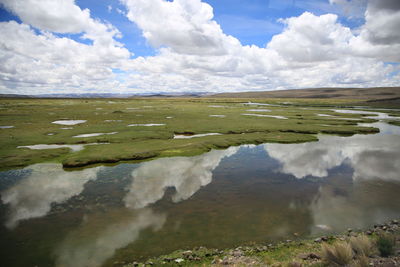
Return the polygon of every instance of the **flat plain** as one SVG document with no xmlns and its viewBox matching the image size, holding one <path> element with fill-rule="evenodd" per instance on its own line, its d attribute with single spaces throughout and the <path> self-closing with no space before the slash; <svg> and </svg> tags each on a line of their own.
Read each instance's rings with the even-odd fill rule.
<svg viewBox="0 0 400 267">
<path fill-rule="evenodd" d="M 334 108 L 346 108 L 356 105 L 365 105 L 369 103 L 348 99 L 286 99 L 277 98 L 263 99 L 211 98 L 156 98 L 112 99 L 18 99 L 6 98 L 0 100 L 0 155 L 1 169 L 17 168 L 40 162 L 61 162 L 64 167 L 79 167 L 96 164 L 114 163 L 124 161 L 141 161 L 161 157 L 197 155 L 215 149 L 244 144 L 257 144 L 269 142 L 282 143 L 292 143 L 314 141 L 318 139 L 317 134 L 327 134 L 346 135 L 374 133 L 380 130 L 375 128 L 358 126 L 358 123 L 368 123 L 377 121 L 368 117 L 368 114 L 348 114 L 335 112 Z M 35 145 L 52 145 L 51 149 L 33 149 Z M 388 113 L 394 116 L 399 115 L 398 111 L 393 110 Z M 64 145 L 76 145 L 74 150 Z M 54 149 L 54 145 L 62 146 Z M 74 121 L 80 121 L 77 125 Z"/>
</svg>

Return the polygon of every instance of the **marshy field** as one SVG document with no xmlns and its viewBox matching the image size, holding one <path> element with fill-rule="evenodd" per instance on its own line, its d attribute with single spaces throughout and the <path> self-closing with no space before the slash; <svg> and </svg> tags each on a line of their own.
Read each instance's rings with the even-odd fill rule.
<svg viewBox="0 0 400 267">
<path fill-rule="evenodd" d="M 329 258 L 329 249 L 335 249 L 336 241 L 342 246 L 357 246 L 357 242 L 372 244 L 378 256 L 381 247 L 375 243 L 383 238 L 381 232 L 398 233 L 397 221 L 391 221 L 400 217 L 400 176 L 400 108 L 353 99 L 231 98 L 144 98 L 121 99 L 52 99 L 4 98 L 0 100 L 0 192 L 1 196 L 0 213 L 0 256 L 4 266 L 133 266 L 141 265 L 186 266 L 234 265 L 238 266 L 274 264 L 297 264 L 323 266 Z M 366 260 L 355 252 L 347 259 L 355 264 Z M 371 228 L 368 237 L 358 234 Z"/>
<path fill-rule="evenodd" d="M 316 134 L 352 135 L 358 133 L 378 133 L 378 128 L 358 125 L 361 123 L 370 123 L 376 121 L 371 113 L 361 114 L 345 113 L 335 111 L 336 107 L 329 106 L 331 100 L 308 101 L 282 100 L 272 99 L 261 104 L 257 99 L 178 99 L 144 99 L 1 99 L 0 136 L 1 147 L 0 158 L 2 169 L 22 167 L 35 163 L 51 161 L 62 163 L 64 167 L 74 167 L 85 166 L 97 163 L 111 163 L 129 160 L 141 160 L 162 157 L 197 155 L 215 149 L 244 144 L 258 144 L 267 142 L 286 143 L 297 143 L 317 140 Z M 399 116 L 399 111 L 389 110 L 388 116 Z M 349 100 L 340 100 L 337 105 L 345 107 Z M 50 145 L 49 149 L 42 145 Z"/>
</svg>

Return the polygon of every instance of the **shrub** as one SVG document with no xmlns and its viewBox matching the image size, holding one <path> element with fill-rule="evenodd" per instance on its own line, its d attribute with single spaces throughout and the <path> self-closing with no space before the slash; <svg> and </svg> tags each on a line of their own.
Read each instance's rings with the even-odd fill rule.
<svg viewBox="0 0 400 267">
<path fill-rule="evenodd" d="M 351 237 L 350 240 L 350 244 L 353 250 L 356 254 L 361 256 L 363 255 L 367 257 L 369 257 L 375 254 L 375 248 L 374 244 L 367 236 L 363 234 L 364 235 L 360 235 L 357 237 Z"/>
<path fill-rule="evenodd" d="M 379 235 L 377 241 L 377 247 L 379 251 L 381 256 L 386 257 L 390 256 L 390 255 L 394 254 L 395 243 L 395 239 L 393 236 L 383 233 Z"/>
<path fill-rule="evenodd" d="M 340 266 L 347 265 L 352 261 L 353 257 L 353 251 L 351 247 L 348 243 L 344 242 L 337 242 L 332 245 L 323 244 L 322 249 L 322 258 L 327 264 L 332 265 L 338 265 Z"/>
</svg>

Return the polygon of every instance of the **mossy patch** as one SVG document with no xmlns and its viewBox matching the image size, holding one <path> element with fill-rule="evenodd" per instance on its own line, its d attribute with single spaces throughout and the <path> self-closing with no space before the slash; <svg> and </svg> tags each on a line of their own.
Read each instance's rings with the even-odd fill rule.
<svg viewBox="0 0 400 267">
<path fill-rule="evenodd" d="M 306 100 L 292 101 L 291 105 L 281 104 L 281 99 L 263 100 L 240 99 L 174 98 L 157 99 L 140 98 L 136 99 L 113 99 L 111 104 L 108 99 L 0 99 L 1 108 L 0 112 L 0 125 L 11 125 L 15 128 L 0 129 L 0 160 L 2 169 L 8 169 L 45 161 L 62 162 L 66 168 L 99 163 L 111 163 L 128 160 L 144 160 L 157 157 L 196 155 L 210 150 L 244 144 L 256 144 L 268 142 L 290 143 L 316 141 L 316 134 L 321 133 L 343 135 L 350 135 L 358 133 L 376 133 L 379 129 L 357 126 L 358 122 L 368 123 L 375 121 L 358 114 L 339 114 L 325 107 L 333 101 L 323 100 Z M 34 150 L 16 148 L 22 146 L 40 144 L 88 144 L 91 143 L 109 143 L 105 145 L 86 146 L 83 151 L 73 152 L 67 149 L 41 150 Z M 289 119 L 280 119 L 265 117 L 244 116 L 248 109 L 262 109 L 266 106 L 247 105 L 248 101 L 278 104 L 277 106 L 268 106 L 268 115 L 284 116 Z M 172 139 L 175 133 L 189 133 L 194 134 L 217 133 L 223 134 L 182 140 Z M 86 120 L 85 123 L 65 127 L 51 122 L 64 119 L 73 120 Z M 98 132 L 117 132 L 116 134 L 90 137 L 76 138 L 72 136 Z M 127 127 L 131 124 L 166 124 L 159 126 L 147 126 Z M 226 116 L 222 118 L 209 117 L 216 113 Z M 331 117 L 317 116 L 322 113 L 335 116 Z M 349 102 L 340 100 L 341 105 Z"/>
</svg>

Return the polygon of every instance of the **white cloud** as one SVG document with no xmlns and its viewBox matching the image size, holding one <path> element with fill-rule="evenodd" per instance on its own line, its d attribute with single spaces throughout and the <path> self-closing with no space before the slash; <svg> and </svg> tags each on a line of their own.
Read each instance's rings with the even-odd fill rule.
<svg viewBox="0 0 400 267">
<path fill-rule="evenodd" d="M 300 16 L 287 19 L 282 21 L 288 26 L 283 33 L 274 36 L 267 47 L 277 52 L 288 61 L 307 62 L 329 61 L 338 59 L 338 56 L 346 56 L 346 50 L 348 47 L 348 42 L 353 36 L 349 28 L 343 26 L 337 22 L 337 15 L 329 14 L 318 16 L 305 12 Z"/>
<path fill-rule="evenodd" d="M 394 62 L 400 62 L 400 34 L 399 30 L 400 20 L 400 5 L 398 0 L 370 0 L 365 15 L 365 24 L 360 29 L 360 33 L 358 36 L 354 36 L 350 43 L 351 51 L 354 55 L 373 58 L 385 61 Z"/>
<path fill-rule="evenodd" d="M 113 78 L 112 68 L 118 68 L 123 60 L 126 60 L 129 56 L 129 51 L 124 48 L 117 46 L 110 46 L 96 42 L 91 45 L 86 45 L 65 37 L 61 38 L 50 33 L 36 34 L 34 30 L 25 24 L 19 24 L 13 21 L 0 23 L 0 36 L 6 36 L 6 38 L 0 38 L 0 59 L 2 63 L 0 66 L 0 85 L 4 88 L 15 86 L 22 89 L 23 87 L 33 88 L 37 87 L 39 92 L 45 88 L 56 88 L 70 90 L 73 88 L 90 88 L 98 86 L 99 81 L 106 81 Z"/>
<path fill-rule="evenodd" d="M 157 47 L 164 46 L 170 47 L 173 51 L 182 54 L 211 55 L 220 55 L 227 54 L 229 50 L 235 47 L 240 47 L 240 43 L 236 38 L 224 34 L 220 26 L 213 20 L 213 10 L 211 6 L 199 0 L 176 0 L 171 2 L 160 0 L 123 0 L 128 10 L 127 17 L 138 25 L 143 32 L 143 36 L 153 45 Z"/>
<path fill-rule="evenodd" d="M 59 33 L 85 33 L 84 37 L 95 41 L 113 43 L 113 36 L 120 34 L 118 30 L 111 25 L 102 23 L 99 21 L 91 18 L 89 9 L 82 10 L 80 7 L 75 4 L 75 0 L 60 0 L 56 1 L 52 0 L 43 0 L 39 1 L 35 0 L 20 0 L 16 1 L 12 0 L 0 0 L 0 3 L 9 10 L 18 16 L 23 22 L 41 30 Z"/>
<path fill-rule="evenodd" d="M 231 91 L 268 90 L 292 88 L 335 86 L 348 87 L 395 86 L 400 84 L 399 67 L 384 64 L 383 61 L 400 62 L 399 34 L 397 30 L 399 11 L 387 0 L 384 5 L 371 0 L 365 13 L 366 23 L 356 32 L 341 24 L 335 14 L 316 15 L 306 12 L 299 16 L 281 20 L 285 27 L 281 33 L 274 36 L 270 42 L 264 47 L 242 45 L 238 39 L 226 34 L 214 18 L 213 10 L 210 5 L 199 0 L 121 0 L 127 9 L 126 17 L 141 29 L 144 37 L 157 51 L 155 56 L 130 58 L 130 52 L 114 39 L 119 36 L 119 31 L 113 26 L 92 18 L 89 11 L 80 9 L 73 1 L 53 1 L 47 6 L 45 1 L 39 3 L 28 0 L 20 1 L 31 8 L 22 8 L 20 2 L 0 0 L 9 9 L 19 16 L 23 22 L 40 29 L 40 33 L 35 32 L 26 25 L 13 22 L 0 23 L 0 57 L 5 64 L 0 69 L 0 91 L 5 92 L 32 92 L 61 90 L 139 92 L 215 91 Z M 55 36 L 47 31 L 62 33 L 79 33 L 94 42 L 90 45 Z M 331 0 L 332 4 L 347 5 L 341 0 Z M 113 74 L 113 68 L 122 69 L 123 73 Z"/>
</svg>

